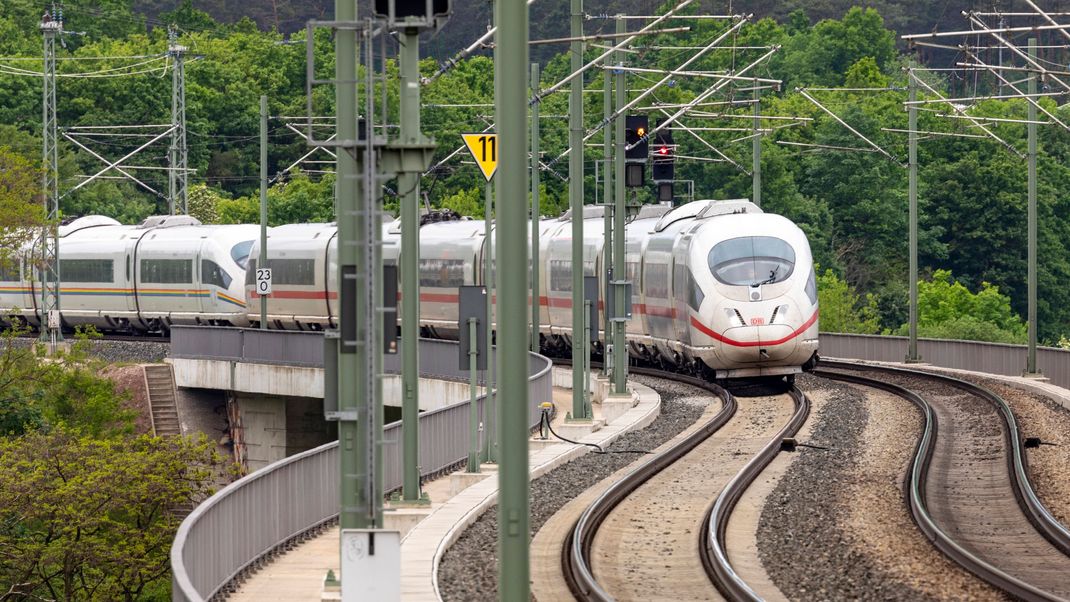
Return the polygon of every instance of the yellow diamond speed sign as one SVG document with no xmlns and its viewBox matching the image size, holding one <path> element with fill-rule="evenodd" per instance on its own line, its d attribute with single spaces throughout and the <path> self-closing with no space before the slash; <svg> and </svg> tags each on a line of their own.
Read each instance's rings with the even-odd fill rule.
<svg viewBox="0 0 1070 602">
<path fill-rule="evenodd" d="M 496 170 L 498 162 L 497 134 L 491 133 L 473 133 L 471 134 L 462 134 L 465 143 L 471 154 L 475 160 L 487 181 L 490 181 Z"/>
</svg>

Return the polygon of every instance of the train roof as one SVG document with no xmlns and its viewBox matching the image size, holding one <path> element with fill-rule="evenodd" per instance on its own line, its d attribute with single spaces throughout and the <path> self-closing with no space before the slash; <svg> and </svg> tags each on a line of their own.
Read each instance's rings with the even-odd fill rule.
<svg viewBox="0 0 1070 602">
<path fill-rule="evenodd" d="M 664 214 L 654 228 L 654 232 L 661 232 L 671 224 L 681 220 L 692 218 L 697 219 L 704 219 L 722 215 L 749 213 L 764 213 L 758 206 L 745 199 L 734 199 L 730 200 L 706 200 L 696 201 L 679 206 Z"/>
<path fill-rule="evenodd" d="M 107 226 L 121 226 L 120 222 L 109 217 L 97 215 L 79 217 L 59 226 L 59 237 L 65 237 L 75 232 L 88 228 Z"/>
</svg>

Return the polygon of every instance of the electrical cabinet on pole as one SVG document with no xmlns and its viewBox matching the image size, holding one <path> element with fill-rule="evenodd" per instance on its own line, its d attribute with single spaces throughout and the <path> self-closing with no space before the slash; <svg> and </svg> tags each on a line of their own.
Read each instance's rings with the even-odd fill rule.
<svg viewBox="0 0 1070 602">
<path fill-rule="evenodd" d="M 169 37 L 168 54 L 173 62 L 172 101 L 172 130 L 169 152 L 169 214 L 188 214 L 188 152 L 186 134 L 186 110 L 184 64 L 187 48 L 178 44 L 176 26 L 171 26 L 168 31 Z"/>
<path fill-rule="evenodd" d="M 58 231 L 59 212 L 56 81 L 56 68 L 55 45 L 56 37 L 63 32 L 61 11 L 57 13 L 54 5 L 52 13 L 46 12 L 40 25 L 43 36 L 44 66 L 42 81 L 43 81 L 43 193 L 47 222 L 41 237 L 41 296 L 40 331 L 42 340 L 58 341 L 62 339 L 60 319 L 60 283 L 61 277 L 58 257 L 59 241 Z"/>
</svg>

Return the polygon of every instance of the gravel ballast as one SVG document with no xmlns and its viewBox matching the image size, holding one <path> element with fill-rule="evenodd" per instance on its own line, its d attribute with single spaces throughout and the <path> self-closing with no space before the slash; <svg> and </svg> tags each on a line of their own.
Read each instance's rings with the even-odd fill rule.
<svg viewBox="0 0 1070 602">
<path fill-rule="evenodd" d="M 438 581 L 443 600 L 451 601 L 497 600 L 497 506 L 490 509 L 468 528 L 445 554 L 439 568 Z M 645 457 L 632 454 L 592 454 L 588 453 L 533 481 L 531 485 L 530 527 L 532 535 L 558 510 L 583 491 L 620 469 Z M 631 378 L 656 390 L 661 396 L 661 414 L 650 426 L 621 436 L 608 450 L 633 449 L 652 450 L 670 439 L 696 421 L 713 398 L 707 391 L 665 380 L 634 376 Z"/>
<path fill-rule="evenodd" d="M 824 406 L 815 417 L 808 443 L 829 449 L 803 448 L 764 506 L 758 528 L 759 555 L 770 577 L 785 596 L 794 600 L 841 599 L 892 600 L 937 600 L 939 596 L 917 588 L 913 579 L 887 569 L 887 556 L 908 551 L 919 562 L 933 561 L 940 570 L 947 569 L 947 562 L 917 533 L 906 509 L 900 484 L 920 426 L 917 411 L 905 400 L 880 399 L 880 406 L 873 406 L 859 390 L 823 379 L 806 376 L 798 379 L 799 387 L 810 394 L 825 397 Z M 908 539 L 917 544 L 906 551 L 895 545 L 899 539 Z M 873 455 L 875 447 L 890 452 Z"/>
<path fill-rule="evenodd" d="M 1026 450 L 1029 478 L 1038 497 L 1055 517 L 1064 525 L 1070 525 L 1070 467 L 1070 411 L 1048 398 L 994 380 L 978 379 L 978 384 L 985 386 L 1004 399 L 1009 405 L 1018 421 L 1022 437 L 1039 437 L 1043 442 L 1052 444 Z"/>
<path fill-rule="evenodd" d="M 104 360 L 109 363 L 159 363 L 170 354 L 170 340 L 163 339 L 156 341 L 149 340 L 143 341 L 132 341 L 100 339 L 87 342 L 89 355 Z M 38 342 L 36 338 L 26 337 L 19 337 L 12 340 L 13 345 L 27 347 Z"/>
</svg>

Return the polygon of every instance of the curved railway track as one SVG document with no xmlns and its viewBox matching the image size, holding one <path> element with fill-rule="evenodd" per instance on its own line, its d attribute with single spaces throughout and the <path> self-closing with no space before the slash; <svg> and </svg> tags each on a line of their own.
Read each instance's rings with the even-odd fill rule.
<svg viewBox="0 0 1070 602">
<path fill-rule="evenodd" d="M 727 425 L 744 434 L 748 428 L 758 431 L 754 452 L 747 454 L 751 458 L 742 469 L 708 485 L 716 487 L 720 483 L 727 483 L 711 505 L 714 489 L 707 498 L 690 500 L 706 509 L 701 527 L 690 534 L 687 554 L 696 555 L 695 564 L 704 568 L 710 579 L 695 584 L 699 588 L 686 596 L 690 599 L 716 596 L 715 586 L 728 596 L 741 586 L 747 589 L 728 563 L 724 548 L 725 528 L 734 506 L 748 486 L 779 451 L 781 440 L 796 433 L 809 413 L 809 402 L 801 392 L 793 388 L 789 392 L 792 408 L 782 407 L 781 413 L 790 416 L 780 422 L 769 421 L 755 399 L 742 410 L 735 397 L 719 386 L 700 379 L 650 370 L 633 369 L 634 372 L 676 380 L 711 392 L 722 400 L 722 409 L 703 425 L 668 449 L 644 463 L 610 487 L 586 509 L 577 522 L 563 550 L 562 564 L 571 592 L 580 600 L 614 600 L 611 591 L 627 582 L 643 581 L 641 576 L 612 574 L 604 575 L 594 554 L 595 547 L 613 547 L 613 543 L 595 542 L 602 530 L 614 531 L 605 538 L 614 542 L 628 536 L 627 519 L 613 521 L 614 511 L 628 504 L 651 507 L 666 499 L 658 489 L 675 482 L 670 470 L 686 457 L 708 458 L 717 455 L 732 457 L 741 454 L 738 447 L 730 449 L 727 441 L 712 441 L 713 435 Z M 764 402 L 767 409 L 787 400 L 767 397 Z M 716 535 L 713 544 L 706 541 L 708 531 Z M 665 483 L 654 483 L 665 472 Z M 639 490 L 647 488 L 653 490 L 641 495 Z M 659 595 L 673 597 L 663 590 Z M 611 525 L 624 522 L 624 527 Z M 700 510 L 690 516 L 698 517 Z M 616 545 L 628 548 L 626 543 Z"/>
<path fill-rule="evenodd" d="M 922 411 L 924 425 L 904 484 L 907 501 L 916 524 L 934 546 L 962 567 L 1001 590 L 1025 601 L 1070 600 L 1070 532 L 1053 517 L 1038 499 L 1028 479 L 1026 460 L 1017 422 L 1005 401 L 982 386 L 946 376 L 900 368 L 869 366 L 824 360 L 815 375 L 883 390 L 910 401 Z M 930 395 L 923 396 L 910 389 L 923 379 L 929 382 Z M 862 376 L 858 372 L 880 373 L 881 379 Z"/>
</svg>

